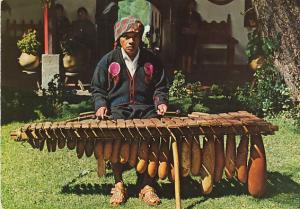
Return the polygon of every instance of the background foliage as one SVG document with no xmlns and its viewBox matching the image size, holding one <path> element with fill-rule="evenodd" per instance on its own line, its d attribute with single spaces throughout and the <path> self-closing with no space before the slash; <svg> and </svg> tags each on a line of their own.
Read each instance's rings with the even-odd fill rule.
<svg viewBox="0 0 300 209">
<path fill-rule="evenodd" d="M 194 111 L 211 113 L 215 113 L 226 112 L 231 111 L 242 110 L 243 107 L 236 101 L 234 96 L 233 91 L 230 86 L 225 86 L 213 85 L 209 87 L 203 85 L 199 82 L 188 83 L 184 75 L 181 71 L 174 71 L 174 78 L 171 86 L 169 92 L 169 99 L 170 105 L 172 109 L 179 109 L 186 114 Z"/>
<path fill-rule="evenodd" d="M 91 97 L 79 97 L 75 95 L 71 90 L 65 88 L 64 83 L 64 77 L 57 74 L 54 78 L 48 85 L 48 89 L 41 89 L 37 92 L 27 90 L 7 88 L 2 88 L 1 95 L 1 123 L 4 124 L 14 121 L 48 120 L 57 120 L 65 118 L 77 117 L 79 113 L 93 110 L 92 100 Z"/>
<path fill-rule="evenodd" d="M 145 25 L 149 24 L 150 20 L 150 3 L 144 0 L 127 0 L 125 1 L 121 1 L 117 4 L 119 4 L 119 10 L 118 19 L 120 19 L 123 17 L 124 17 L 131 15 L 140 18 L 144 25 Z"/>
<path fill-rule="evenodd" d="M 252 84 L 247 84 L 243 87 L 237 89 L 236 95 L 238 100 L 246 107 L 251 111 L 258 115 L 271 116 L 275 115 L 282 111 L 288 110 L 295 106 L 292 101 L 290 92 L 281 74 L 278 69 L 274 65 L 274 61 L 276 52 L 280 49 L 280 41 L 281 37 L 279 33 L 275 38 L 266 37 L 262 37 L 258 32 L 255 30 L 248 35 L 249 41 L 247 45 L 246 54 L 250 60 L 259 57 L 263 60 L 261 67 L 256 70 Z"/>
</svg>

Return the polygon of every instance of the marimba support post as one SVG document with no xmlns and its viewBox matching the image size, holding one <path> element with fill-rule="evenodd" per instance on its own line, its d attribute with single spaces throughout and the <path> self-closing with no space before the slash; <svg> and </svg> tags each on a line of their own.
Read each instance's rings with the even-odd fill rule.
<svg viewBox="0 0 300 209">
<path fill-rule="evenodd" d="M 173 139 L 172 142 L 173 161 L 174 165 L 175 175 L 175 193 L 176 209 L 181 209 L 181 197 L 180 192 L 181 194 L 180 187 L 180 181 L 179 164 L 178 147 L 176 138 L 172 132 L 170 132 Z"/>
</svg>

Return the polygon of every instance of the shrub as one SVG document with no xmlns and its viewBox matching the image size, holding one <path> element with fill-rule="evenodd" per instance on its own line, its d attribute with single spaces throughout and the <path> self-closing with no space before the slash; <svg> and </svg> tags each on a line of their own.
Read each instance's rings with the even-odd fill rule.
<svg viewBox="0 0 300 209">
<path fill-rule="evenodd" d="M 174 79 L 172 84 L 169 90 L 169 96 L 172 98 L 180 99 L 187 98 L 188 96 L 188 91 L 186 87 L 186 82 L 184 74 L 180 71 L 174 71 Z"/>
<path fill-rule="evenodd" d="M 238 104 L 234 99 L 232 91 L 223 87 L 217 85 L 213 85 L 210 87 L 206 87 L 202 86 L 200 82 L 187 83 L 184 76 L 181 71 L 175 71 L 174 79 L 169 92 L 169 101 L 171 108 L 180 108 L 183 113 L 189 113 L 193 111 L 201 112 L 214 113 L 225 112 L 230 111 L 234 111 L 238 109 Z"/>
<path fill-rule="evenodd" d="M 39 108 L 40 116 L 43 117 L 56 117 L 62 114 L 64 102 L 65 100 L 66 102 L 67 94 L 64 82 L 64 78 L 62 75 L 56 74 L 52 80 L 48 83 L 48 87 L 47 89 L 43 89 L 43 88 L 39 90 L 39 94 L 43 101 L 39 106 L 38 110 Z"/>
<path fill-rule="evenodd" d="M 40 89 L 39 93 L 41 102 L 37 108 L 37 112 L 39 113 L 39 117 L 43 119 L 48 118 L 64 118 L 77 117 L 80 112 L 84 112 L 93 110 L 93 107 L 91 97 L 78 97 L 74 95 L 71 91 L 66 88 L 64 83 L 65 79 L 63 75 L 56 74 L 52 80 L 48 84 L 48 89 Z M 69 104 L 69 102 L 72 103 L 73 104 Z"/>
<path fill-rule="evenodd" d="M 1 123 L 4 124 L 13 121 L 26 121 L 31 120 L 39 118 L 38 117 L 37 113 L 35 111 L 38 106 L 39 102 L 39 99 L 36 94 L 32 91 L 28 91 L 17 89 L 6 88 L 2 88 L 1 93 Z"/>
<path fill-rule="evenodd" d="M 76 96 L 66 89 L 63 82 L 64 80 L 62 76 L 56 75 L 54 79 L 49 83 L 49 89 L 42 89 L 38 92 L 39 96 L 36 92 L 27 90 L 7 88 L 2 88 L 1 95 L 1 123 L 4 124 L 14 121 L 18 121 L 43 120 L 63 119 L 67 118 L 76 117 L 80 114 L 79 113 L 93 110 L 92 100 L 91 97 L 80 97 Z"/>
</svg>

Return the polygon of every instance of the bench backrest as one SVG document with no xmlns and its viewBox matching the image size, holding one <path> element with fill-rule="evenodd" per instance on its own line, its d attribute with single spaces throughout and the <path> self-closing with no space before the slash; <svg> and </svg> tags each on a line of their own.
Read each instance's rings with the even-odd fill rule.
<svg viewBox="0 0 300 209">
<path fill-rule="evenodd" d="M 203 21 L 200 23 L 198 35 L 198 39 L 200 43 L 207 44 L 225 44 L 229 42 L 232 38 L 232 32 L 231 19 L 230 14 L 228 14 L 227 21 L 223 21 L 219 22 L 213 21 L 211 22 Z"/>
</svg>

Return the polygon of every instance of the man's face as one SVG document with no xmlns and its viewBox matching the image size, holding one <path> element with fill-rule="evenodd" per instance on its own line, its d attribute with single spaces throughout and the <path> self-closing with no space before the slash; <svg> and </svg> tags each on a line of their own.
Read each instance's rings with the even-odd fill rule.
<svg viewBox="0 0 300 209">
<path fill-rule="evenodd" d="M 136 55 L 138 51 L 138 48 L 140 44 L 141 38 L 139 33 L 135 32 L 130 32 L 126 33 L 120 37 L 120 44 L 121 46 L 130 58 L 133 59 Z"/>
</svg>

